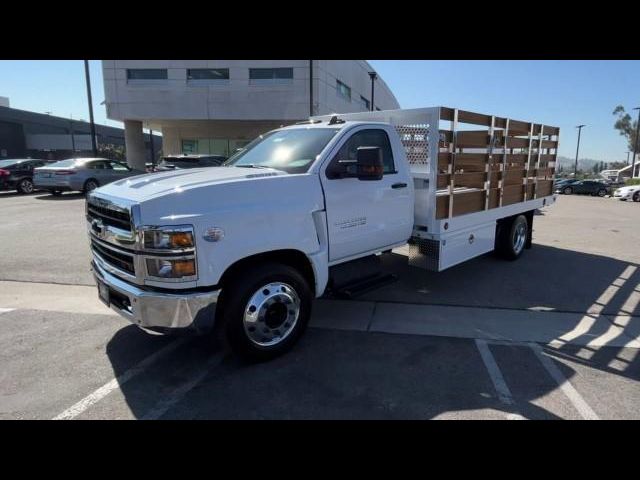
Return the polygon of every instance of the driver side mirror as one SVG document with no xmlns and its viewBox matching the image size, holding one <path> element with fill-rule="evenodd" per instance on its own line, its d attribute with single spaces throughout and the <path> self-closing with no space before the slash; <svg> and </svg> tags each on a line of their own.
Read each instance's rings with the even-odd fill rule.
<svg viewBox="0 0 640 480">
<path fill-rule="evenodd" d="M 357 179 L 365 181 L 371 181 L 382 180 L 384 168 L 382 152 L 380 147 L 370 147 L 365 146 L 357 148 L 356 161 Z"/>
</svg>

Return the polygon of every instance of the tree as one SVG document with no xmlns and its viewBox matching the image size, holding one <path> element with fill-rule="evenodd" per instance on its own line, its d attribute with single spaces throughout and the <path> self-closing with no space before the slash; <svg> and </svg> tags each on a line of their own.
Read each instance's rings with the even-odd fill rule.
<svg viewBox="0 0 640 480">
<path fill-rule="evenodd" d="M 614 128 L 620 132 L 618 133 L 627 139 L 629 151 L 633 152 L 635 148 L 636 137 L 637 121 L 633 121 L 630 114 L 626 112 L 622 105 L 618 105 L 612 113 L 617 116 L 617 120 L 614 125 Z"/>
</svg>

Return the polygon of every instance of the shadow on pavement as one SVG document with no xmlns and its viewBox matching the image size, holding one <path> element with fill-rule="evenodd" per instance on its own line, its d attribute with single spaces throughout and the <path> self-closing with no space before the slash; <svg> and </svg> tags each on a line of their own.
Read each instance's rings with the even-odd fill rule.
<svg viewBox="0 0 640 480">
<path fill-rule="evenodd" d="M 81 192 L 72 192 L 66 193 L 64 192 L 59 195 L 54 195 L 49 193 L 45 194 L 41 194 L 44 192 L 37 192 L 41 195 L 34 198 L 38 200 L 52 200 L 56 201 L 65 200 L 69 200 L 83 198 L 85 197 L 85 194 Z"/>
<path fill-rule="evenodd" d="M 500 401 L 474 341 L 469 339 L 312 329 L 289 354 L 267 363 L 248 366 L 229 354 L 220 363 L 205 371 L 204 377 L 178 399 L 160 418 L 192 419 L 410 419 L 455 418 L 463 411 L 474 417 L 473 411 L 483 410 L 482 418 L 504 418 L 512 409 Z M 542 307 L 564 311 L 640 315 L 638 298 L 640 275 L 637 265 L 606 257 L 536 245 L 517 262 L 505 262 L 488 255 L 438 274 L 409 268 L 403 255 L 389 254 L 382 260 L 388 269 L 400 276 L 399 282 L 358 298 L 379 301 L 482 306 L 523 309 Z M 184 339 L 184 344 L 121 387 L 129 408 L 136 418 L 143 418 L 163 399 L 169 398 L 192 378 L 216 352 L 206 337 Z M 515 410 L 532 419 L 556 419 L 560 417 L 535 403 L 558 390 L 558 385 L 525 345 L 491 347 L 516 401 Z M 548 355 L 612 374 L 619 378 L 640 379 L 640 356 L 626 356 L 623 348 L 609 347 L 594 348 L 565 345 L 561 347 L 544 347 Z M 151 351 L 160 349 L 176 339 L 150 336 L 132 326 L 120 330 L 109 342 L 107 351 L 116 375 L 122 375 L 140 355 L 140 350 Z M 556 361 L 566 379 L 571 380 L 577 373 L 572 367 Z M 592 355 L 583 355 L 586 348 Z"/>
</svg>

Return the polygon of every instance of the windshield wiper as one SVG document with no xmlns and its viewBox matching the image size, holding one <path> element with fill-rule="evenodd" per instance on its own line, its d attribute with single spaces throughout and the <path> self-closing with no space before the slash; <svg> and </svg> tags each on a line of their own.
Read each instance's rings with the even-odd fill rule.
<svg viewBox="0 0 640 480">
<path fill-rule="evenodd" d="M 270 167 L 258 164 L 244 164 L 240 165 L 232 165 L 234 166 L 244 168 L 260 168 L 264 169 L 273 168 L 271 167 Z"/>
</svg>

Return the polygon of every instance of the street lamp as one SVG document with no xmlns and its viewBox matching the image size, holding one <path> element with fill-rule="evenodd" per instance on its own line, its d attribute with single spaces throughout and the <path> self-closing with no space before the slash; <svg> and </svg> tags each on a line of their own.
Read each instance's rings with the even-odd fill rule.
<svg viewBox="0 0 640 480">
<path fill-rule="evenodd" d="M 377 77 L 377 73 L 375 72 L 368 72 L 369 75 L 371 79 L 371 98 L 370 111 L 374 111 L 374 88 L 375 80 Z"/>
<path fill-rule="evenodd" d="M 578 177 L 577 176 L 578 155 L 579 151 L 581 133 L 581 129 L 587 125 L 583 124 L 575 127 L 578 129 L 578 138 L 577 145 L 575 162 L 574 171 L 574 178 Z"/>
<path fill-rule="evenodd" d="M 633 110 L 638 110 L 638 119 L 636 129 L 636 138 L 633 157 L 631 173 L 631 178 L 634 178 L 635 174 L 636 156 L 638 152 L 639 139 L 640 133 L 640 107 L 635 107 L 637 108 L 633 108 Z"/>
</svg>

